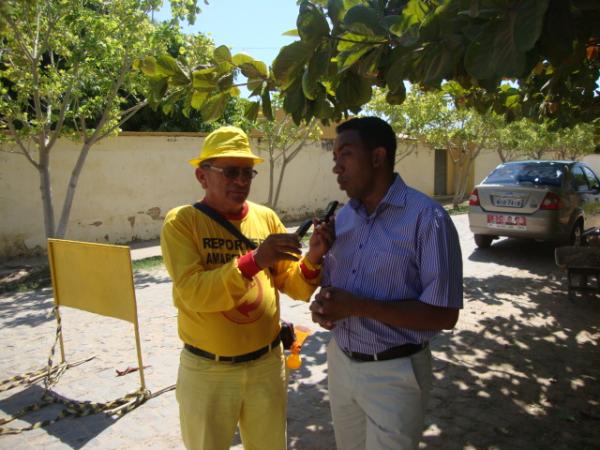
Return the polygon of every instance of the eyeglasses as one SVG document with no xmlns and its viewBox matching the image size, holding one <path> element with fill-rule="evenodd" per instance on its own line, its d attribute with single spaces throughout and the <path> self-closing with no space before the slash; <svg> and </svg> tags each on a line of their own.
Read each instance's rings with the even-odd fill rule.
<svg viewBox="0 0 600 450">
<path fill-rule="evenodd" d="M 231 166 L 223 167 L 219 167 L 207 164 L 200 166 L 205 169 L 213 170 L 221 173 L 226 178 L 231 180 L 235 180 L 241 177 L 244 180 L 251 180 L 256 176 L 258 172 L 250 167 L 237 167 Z"/>
</svg>

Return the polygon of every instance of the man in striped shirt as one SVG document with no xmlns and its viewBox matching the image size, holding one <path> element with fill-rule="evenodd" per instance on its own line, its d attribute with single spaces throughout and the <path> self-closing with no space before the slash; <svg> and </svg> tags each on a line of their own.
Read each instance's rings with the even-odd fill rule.
<svg viewBox="0 0 600 450">
<path fill-rule="evenodd" d="M 416 449 L 421 436 L 432 377 L 429 341 L 442 330 L 454 328 L 462 305 L 462 258 L 456 229 L 446 211 L 429 197 L 406 185 L 400 176 L 394 172 L 396 137 L 391 127 L 378 117 L 354 118 L 338 126 L 334 150 L 334 172 L 340 187 L 351 199 L 336 216 L 336 241 L 324 260 L 322 288 L 311 305 L 313 320 L 332 332 L 333 338 L 328 347 L 328 379 L 332 415 L 338 449 Z"/>
</svg>

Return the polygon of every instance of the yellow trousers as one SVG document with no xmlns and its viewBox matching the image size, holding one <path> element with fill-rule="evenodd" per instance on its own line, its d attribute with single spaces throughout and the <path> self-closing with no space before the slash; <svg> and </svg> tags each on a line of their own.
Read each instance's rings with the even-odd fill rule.
<svg viewBox="0 0 600 450">
<path fill-rule="evenodd" d="M 180 362 L 176 390 L 176 397 L 179 404 L 180 423 L 183 442 L 188 450 L 226 450 L 230 448 L 237 424 L 245 450 L 286 450 L 286 427 L 287 381 L 283 352 L 280 346 L 258 359 L 244 363 L 214 362 L 195 355 L 183 349 L 180 356 Z"/>
</svg>

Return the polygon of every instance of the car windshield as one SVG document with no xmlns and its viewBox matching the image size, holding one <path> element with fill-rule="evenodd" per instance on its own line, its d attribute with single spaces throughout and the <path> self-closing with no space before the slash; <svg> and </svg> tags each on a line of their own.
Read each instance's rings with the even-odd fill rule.
<svg viewBox="0 0 600 450">
<path fill-rule="evenodd" d="M 486 178 L 483 184 L 535 184 L 561 187 L 564 171 L 564 164 L 549 162 L 547 163 L 513 163 L 500 165 Z"/>
</svg>

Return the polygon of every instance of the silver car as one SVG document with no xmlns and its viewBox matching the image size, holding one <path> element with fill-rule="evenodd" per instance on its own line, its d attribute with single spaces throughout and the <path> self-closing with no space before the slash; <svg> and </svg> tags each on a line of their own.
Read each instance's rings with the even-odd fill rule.
<svg viewBox="0 0 600 450">
<path fill-rule="evenodd" d="M 509 162 L 499 165 L 474 189 L 469 198 L 469 222 L 477 247 L 488 248 L 494 240 L 501 236 L 558 241 L 576 245 L 580 243 L 582 234 L 585 229 L 600 226 L 600 181 L 594 172 L 585 164 L 573 161 L 537 160 Z"/>
</svg>

